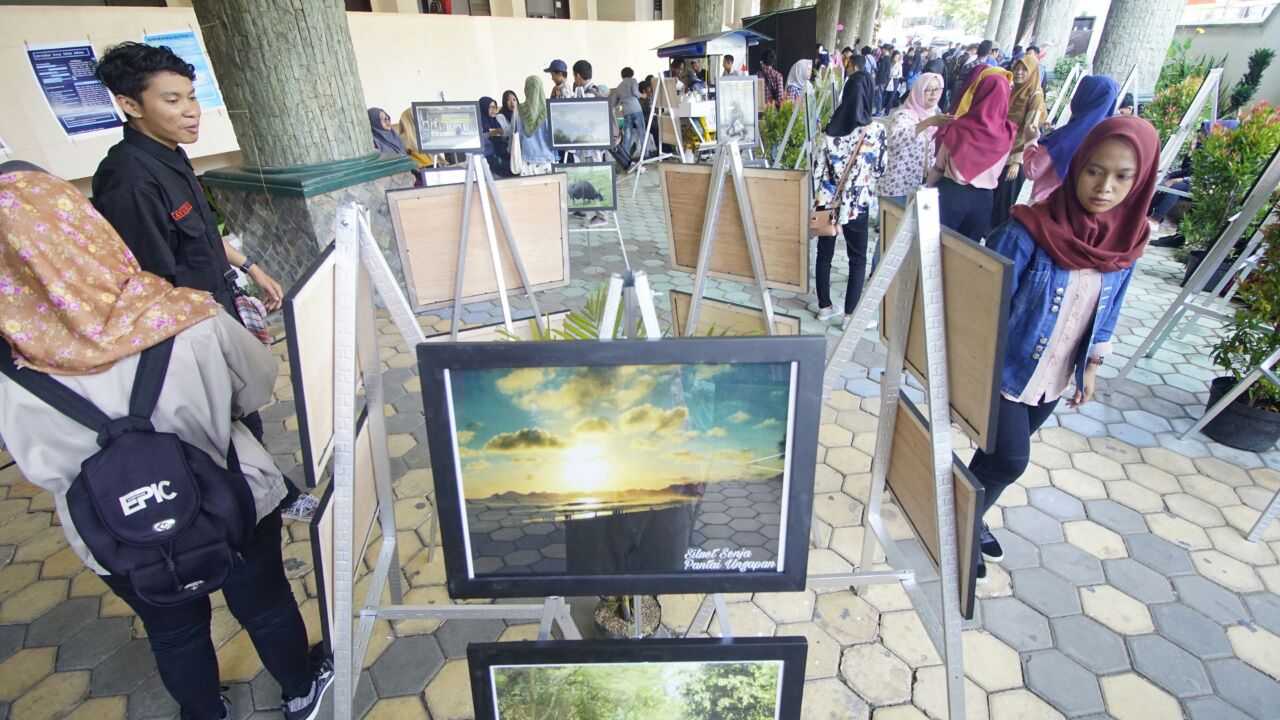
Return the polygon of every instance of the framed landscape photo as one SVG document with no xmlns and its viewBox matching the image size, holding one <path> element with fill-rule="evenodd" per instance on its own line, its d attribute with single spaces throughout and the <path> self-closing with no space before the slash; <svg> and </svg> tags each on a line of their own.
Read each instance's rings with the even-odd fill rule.
<svg viewBox="0 0 1280 720">
<path fill-rule="evenodd" d="M 719 717 L 740 720 L 797 720 L 801 718 L 807 641 L 804 637 L 754 637 L 726 639 L 699 638 L 472 643 L 467 651 L 476 720 L 530 720 L 595 717 L 676 720 L 708 720 Z"/>
<path fill-rule="evenodd" d="M 613 211 L 617 209 L 615 167 L 613 163 L 603 163 L 565 164 L 555 166 L 555 171 L 565 173 L 568 181 L 567 195 L 569 211 Z"/>
<path fill-rule="evenodd" d="M 418 151 L 422 153 L 479 152 L 483 150 L 477 102 L 414 102 L 412 107 L 417 129 Z"/>
<path fill-rule="evenodd" d="M 576 150 L 607 149 L 613 145 L 612 129 L 615 123 L 609 99 L 605 98 L 548 99 L 548 114 L 552 138 L 552 148 L 558 150 Z"/>
<path fill-rule="evenodd" d="M 821 337 L 719 337 L 636 342 L 563 341 L 495 343 L 425 343 L 417 347 L 429 447 L 438 500 L 449 594 L 457 598 L 778 591 L 804 589 L 825 342 Z"/>
<path fill-rule="evenodd" d="M 719 142 L 736 140 L 741 148 L 751 148 L 758 144 L 758 118 L 756 100 L 756 78 L 752 76 L 733 76 L 718 78 L 716 97 L 716 122 L 717 138 Z"/>
</svg>

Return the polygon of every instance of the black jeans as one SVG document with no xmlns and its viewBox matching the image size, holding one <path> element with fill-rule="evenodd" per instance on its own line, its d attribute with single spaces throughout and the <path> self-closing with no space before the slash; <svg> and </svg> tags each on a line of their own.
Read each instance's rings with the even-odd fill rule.
<svg viewBox="0 0 1280 720">
<path fill-rule="evenodd" d="M 975 241 L 981 241 L 991 229 L 991 222 L 994 191 L 957 183 L 946 177 L 938 182 L 941 224 Z"/>
<path fill-rule="evenodd" d="M 230 612 L 248 632 L 260 658 L 287 697 L 296 697 L 309 692 L 312 674 L 309 666 L 307 632 L 283 567 L 281 544 L 282 521 L 278 513 L 271 513 L 256 526 L 253 543 L 221 589 Z M 139 597 L 126 580 L 115 576 L 102 576 L 107 585 L 132 608 L 144 624 L 163 684 L 181 707 L 184 719 L 215 720 L 223 717 L 217 659 L 210 634 L 211 604 L 207 597 L 170 607 L 156 606 Z"/>
<path fill-rule="evenodd" d="M 994 505 L 1005 488 L 1018 480 L 1028 466 L 1030 454 L 1030 438 L 1050 416 L 1058 404 L 1057 400 L 1033 406 L 1012 401 L 1001 397 L 997 423 L 995 430 L 995 450 L 989 454 L 978 449 L 968 467 L 984 487 L 984 501 L 981 516 Z"/>
<path fill-rule="evenodd" d="M 868 238 L 868 211 L 862 210 L 857 217 L 842 226 L 849 262 L 849 277 L 844 303 L 844 313 L 849 315 L 853 312 L 862 293 L 865 280 L 866 266 L 866 254 Z M 832 303 L 830 295 L 830 278 L 836 237 L 818 237 L 817 254 L 815 272 L 819 308 L 831 307 Z"/>
<path fill-rule="evenodd" d="M 1010 218 L 1010 211 L 1016 203 L 1025 182 L 1025 176 L 1020 168 L 1018 175 L 1013 181 L 1007 180 L 1004 175 L 1005 170 L 1001 170 L 1001 177 L 998 185 L 994 192 L 992 214 L 990 222 L 990 228 L 998 227 Z"/>
<path fill-rule="evenodd" d="M 1157 221 L 1163 222 L 1167 215 L 1182 198 L 1171 193 L 1161 192 L 1156 192 L 1151 204 L 1150 216 Z M 1189 191 L 1190 187 L 1189 180 L 1180 180 L 1172 183 L 1165 183 L 1165 185 L 1183 192 Z"/>
</svg>

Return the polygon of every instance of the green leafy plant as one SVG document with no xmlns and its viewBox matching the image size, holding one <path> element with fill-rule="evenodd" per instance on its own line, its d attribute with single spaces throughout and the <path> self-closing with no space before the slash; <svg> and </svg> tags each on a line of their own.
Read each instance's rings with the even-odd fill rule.
<svg viewBox="0 0 1280 720">
<path fill-rule="evenodd" d="M 1256 93 L 1261 81 L 1262 75 L 1275 58 L 1275 51 L 1269 48 L 1257 48 L 1250 55 L 1246 72 L 1239 82 L 1233 87 L 1226 105 L 1226 112 L 1231 113 L 1248 104 Z"/>
<path fill-rule="evenodd" d="M 1210 69 L 1224 67 L 1226 57 L 1200 56 L 1190 59 L 1189 52 L 1194 36 L 1191 36 L 1182 41 L 1174 40 L 1170 45 L 1155 88 L 1157 94 L 1166 89 L 1182 82 L 1188 77 L 1197 76 L 1205 77 Z"/>
<path fill-rule="evenodd" d="M 1280 144 L 1280 111 L 1273 105 L 1262 101 L 1240 116 L 1238 126 L 1234 131 L 1220 125 L 1213 128 L 1192 155 L 1191 207 L 1180 222 L 1180 230 L 1186 240 L 1184 251 L 1206 250 L 1226 225 L 1230 217 L 1238 211 L 1246 196 Z"/>
<path fill-rule="evenodd" d="M 1142 116 L 1155 126 L 1159 134 L 1161 144 L 1165 143 L 1176 131 L 1184 115 L 1194 99 L 1203 81 L 1203 75 L 1193 75 L 1185 78 L 1179 82 L 1157 93 L 1151 101 L 1142 108 Z M 1210 109 L 1206 108 L 1205 118 Z"/>
<path fill-rule="evenodd" d="M 1237 297 L 1243 304 L 1228 323 L 1213 351 L 1213 361 L 1237 382 L 1280 348 L 1280 223 L 1273 223 L 1264 230 L 1266 249 L 1256 268 L 1249 276 L 1249 282 L 1242 284 Z M 1249 406 L 1280 412 L 1280 388 L 1263 377 L 1248 388 L 1242 398 Z"/>
<path fill-rule="evenodd" d="M 1082 66 L 1085 62 L 1085 55 L 1070 57 L 1063 56 L 1057 60 L 1054 66 L 1052 75 L 1048 78 L 1045 100 L 1050 107 L 1056 102 L 1059 94 L 1068 90 L 1064 86 L 1068 77 L 1076 66 Z"/>
<path fill-rule="evenodd" d="M 771 158 L 782 140 L 788 123 L 796 106 L 796 101 L 788 99 L 779 105 L 770 104 L 765 107 L 761 124 L 761 132 L 766 148 Z M 800 114 L 796 121 L 781 157 L 779 167 L 789 168 L 794 167 L 803 147 L 805 132 L 803 115 Z"/>
</svg>

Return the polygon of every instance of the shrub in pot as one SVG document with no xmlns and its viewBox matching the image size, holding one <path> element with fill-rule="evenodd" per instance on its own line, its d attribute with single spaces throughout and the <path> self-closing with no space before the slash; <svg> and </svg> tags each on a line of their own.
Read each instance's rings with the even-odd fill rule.
<svg viewBox="0 0 1280 720">
<path fill-rule="evenodd" d="M 1280 347 L 1280 223 L 1273 223 L 1264 230 L 1267 248 L 1256 269 L 1241 287 L 1238 295 L 1241 305 L 1225 328 L 1213 352 L 1213 361 L 1229 374 L 1213 380 L 1208 406 L 1212 406 L 1221 397 Z M 1203 428 L 1204 434 L 1224 445 L 1257 452 L 1270 450 L 1280 438 L 1280 389 L 1263 376 Z"/>
<path fill-rule="evenodd" d="M 1186 111 L 1190 106 L 1204 78 L 1202 74 L 1189 76 L 1157 93 L 1148 104 L 1142 108 L 1141 115 L 1156 127 L 1162 144 L 1176 131 Z"/>
</svg>

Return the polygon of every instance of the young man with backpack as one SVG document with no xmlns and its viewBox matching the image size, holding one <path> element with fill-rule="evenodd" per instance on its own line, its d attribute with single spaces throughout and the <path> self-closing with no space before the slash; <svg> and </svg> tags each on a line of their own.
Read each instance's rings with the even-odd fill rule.
<svg viewBox="0 0 1280 720">
<path fill-rule="evenodd" d="M 141 618 L 164 685 L 179 705 L 183 719 L 229 720 L 231 707 L 221 695 L 217 659 L 210 633 L 210 592 L 222 590 L 229 610 L 247 631 L 264 665 L 282 688 L 282 710 L 287 720 L 313 720 L 333 675 L 327 661 L 309 657 L 307 633 L 283 566 L 279 504 L 286 494 L 282 476 L 269 454 L 241 422 L 231 420 L 268 403 L 277 375 L 275 357 L 207 292 L 177 286 L 141 268 L 113 228 L 73 186 L 26 164 L 0 164 L 0 195 L 10 196 L 24 211 L 0 213 L 0 274 L 9 289 L 0 334 L 0 433 L 25 479 L 51 493 L 70 548 Z"/>
</svg>

